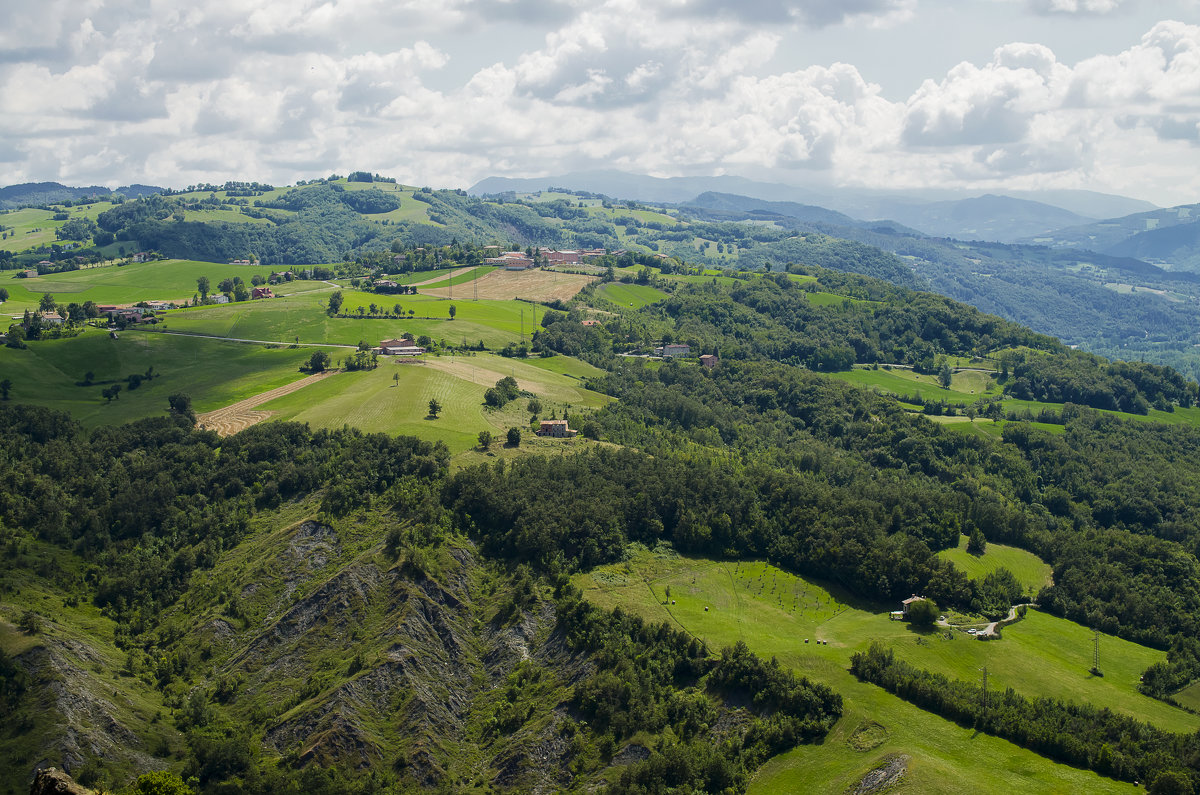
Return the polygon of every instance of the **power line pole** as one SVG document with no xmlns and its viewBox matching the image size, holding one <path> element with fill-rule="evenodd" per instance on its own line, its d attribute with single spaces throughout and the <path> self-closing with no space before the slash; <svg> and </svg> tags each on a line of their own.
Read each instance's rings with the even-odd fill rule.
<svg viewBox="0 0 1200 795">
<path fill-rule="evenodd" d="M 1102 675 L 1099 663 L 1099 634 L 1098 630 L 1094 630 L 1093 639 L 1093 665 L 1091 671 L 1093 674 L 1098 676 Z"/>
</svg>

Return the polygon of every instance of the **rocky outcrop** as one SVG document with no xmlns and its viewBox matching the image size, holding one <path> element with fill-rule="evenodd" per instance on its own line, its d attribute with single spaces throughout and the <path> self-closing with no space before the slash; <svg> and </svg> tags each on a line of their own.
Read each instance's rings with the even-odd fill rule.
<svg viewBox="0 0 1200 795">
<path fill-rule="evenodd" d="M 95 795 L 94 791 L 80 786 L 66 773 L 52 767 L 37 771 L 30 789 L 30 795 Z"/>
</svg>

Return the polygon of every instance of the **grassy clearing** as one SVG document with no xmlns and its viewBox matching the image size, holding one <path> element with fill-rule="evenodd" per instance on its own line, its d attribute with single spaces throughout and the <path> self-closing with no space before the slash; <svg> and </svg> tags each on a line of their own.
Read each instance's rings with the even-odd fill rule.
<svg viewBox="0 0 1200 795">
<path fill-rule="evenodd" d="M 128 304 L 149 300 L 183 301 L 191 299 L 197 292 L 197 278 L 208 276 L 213 292 L 222 279 L 240 276 L 248 285 L 255 274 L 266 276 L 274 270 L 269 266 L 250 266 L 180 260 L 163 260 L 119 266 L 115 265 L 41 276 L 34 279 L 3 280 L 12 297 L 3 305 L 6 313 L 21 313 L 26 307 L 34 309 L 44 293 L 50 293 L 60 301 L 84 302 L 90 300 L 100 304 Z"/>
<path fill-rule="evenodd" d="M 890 370 L 857 368 L 850 371 L 831 373 L 831 377 L 901 397 L 914 398 L 919 395 L 926 400 L 944 400 L 951 403 L 973 403 L 983 397 L 999 394 L 1001 388 L 987 373 L 972 371 L 961 371 L 953 375 L 950 390 L 941 387 L 936 376 L 918 374 L 910 370 L 895 368 Z"/>
<path fill-rule="evenodd" d="M 852 304 L 877 304 L 881 302 L 853 298 L 826 292 L 818 291 L 816 292 L 807 293 L 807 300 L 812 304 L 819 306 L 842 306 L 848 302 Z"/>
<path fill-rule="evenodd" d="M 196 411 L 208 411 L 303 377 L 298 366 L 311 355 L 311 351 L 282 349 L 179 336 L 126 331 L 115 341 L 102 331 L 89 328 L 78 338 L 32 342 L 25 351 L 0 347 L 0 369 L 13 383 L 11 400 L 67 411 L 87 427 L 121 423 L 147 416 L 159 416 L 167 411 L 167 396 L 179 390 L 191 394 Z M 128 375 L 145 372 L 151 365 L 159 376 L 135 389 L 124 388 L 115 401 L 107 402 L 99 394 L 110 383 L 123 383 Z M 88 387 L 77 386 L 88 370 L 94 373 L 95 383 Z"/>
<path fill-rule="evenodd" d="M 484 407 L 484 391 L 505 376 L 514 375 L 522 389 L 536 394 L 543 404 L 544 412 L 599 408 L 609 399 L 579 387 L 574 378 L 519 361 L 491 355 L 432 358 L 421 364 L 398 364 L 385 356 L 376 370 L 337 374 L 300 391 L 259 406 L 261 410 L 277 412 L 276 419 L 301 421 L 317 427 L 337 428 L 347 424 L 369 432 L 412 435 L 445 442 L 455 454 L 477 446 L 479 432 L 485 430 L 500 438 L 510 427 L 519 427 L 528 438 L 530 415 L 526 409 L 527 399 L 519 398 L 499 412 Z M 428 417 L 428 402 L 435 398 L 444 408 L 437 418 Z"/>
<path fill-rule="evenodd" d="M 1030 552 L 1001 544 L 988 543 L 985 552 L 981 557 L 967 552 L 968 537 L 962 535 L 956 548 L 939 552 L 939 557 L 951 561 L 971 579 L 981 579 L 1001 567 L 1008 568 L 1025 589 L 1027 593 L 1035 597 L 1040 589 L 1052 583 L 1052 567 Z"/>
<path fill-rule="evenodd" d="M 1200 712 L 1200 681 L 1191 684 L 1174 694 L 1173 698 L 1186 708 L 1195 711 Z"/>
<path fill-rule="evenodd" d="M 1127 419 L 1143 422 L 1158 422 L 1166 424 L 1182 424 L 1200 427 L 1200 407 L 1182 408 L 1176 407 L 1174 411 L 1168 412 L 1155 409 L 1150 409 L 1147 415 L 1134 414 L 1107 410 L 1100 410 L 1105 413 Z M 1006 399 L 1001 404 L 1005 412 L 1028 410 L 1035 415 L 1044 409 L 1060 414 L 1064 404 L 1010 399 Z"/>
<path fill-rule="evenodd" d="M 619 306 L 638 309 L 657 302 L 667 297 L 667 293 L 647 285 L 627 284 L 612 282 L 601 286 L 596 293 L 603 298 Z"/>
<path fill-rule="evenodd" d="M 913 758 L 902 791 L 969 793 L 1007 789 L 1023 792 L 1131 792 L 1135 788 L 1052 762 L 1005 741 L 962 728 L 908 704 L 878 688 L 859 682 L 847 672 L 850 654 L 880 639 L 915 664 L 971 680 L 986 661 L 996 686 L 1011 686 L 1024 694 L 1065 695 L 1122 710 L 1170 729 L 1194 731 L 1200 719 L 1136 693 L 1137 673 L 1163 654 L 1104 636 L 1100 642 L 1104 679 L 1089 677 L 1091 632 L 1066 621 L 1034 612 L 1022 622 L 1006 629 L 1003 640 L 984 643 L 959 635 L 951 642 L 916 634 L 906 624 L 887 620 L 889 606 L 864 604 L 834 586 L 800 578 L 761 563 L 716 562 L 642 552 L 627 563 L 602 568 L 576 579 L 590 600 L 607 607 L 621 606 L 651 620 L 665 621 L 701 637 L 714 649 L 744 639 L 754 650 L 832 686 L 846 698 L 845 715 L 823 745 L 796 749 L 769 762 L 754 780 L 751 792 L 844 792 L 890 755 L 903 752 Z"/>
<path fill-rule="evenodd" d="M 184 210 L 185 221 L 192 222 L 216 222 L 269 225 L 270 221 L 265 218 L 257 218 L 246 215 L 238 210 L 225 208 L 197 210 Z"/>
</svg>

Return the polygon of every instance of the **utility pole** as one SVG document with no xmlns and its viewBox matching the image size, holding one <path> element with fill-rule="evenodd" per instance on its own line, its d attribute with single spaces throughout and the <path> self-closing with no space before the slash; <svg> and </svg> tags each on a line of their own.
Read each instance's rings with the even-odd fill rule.
<svg viewBox="0 0 1200 795">
<path fill-rule="evenodd" d="M 1091 671 L 1094 675 L 1103 676 L 1099 665 L 1099 634 L 1098 630 L 1094 630 L 1093 639 L 1093 665 Z"/>
</svg>

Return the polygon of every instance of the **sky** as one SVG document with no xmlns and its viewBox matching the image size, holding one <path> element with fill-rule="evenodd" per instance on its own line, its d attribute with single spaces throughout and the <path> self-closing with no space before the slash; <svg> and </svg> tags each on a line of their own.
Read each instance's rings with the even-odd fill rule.
<svg viewBox="0 0 1200 795">
<path fill-rule="evenodd" d="M 173 187 L 234 179 L 284 183 L 364 169 L 416 185 L 466 188 L 486 176 L 541 176 L 608 168 L 662 177 L 730 174 L 798 185 L 989 191 L 1076 188 L 1122 194 L 1166 205 L 1200 202 L 1200 0 L 434 0 L 41 0 L 7 5 L 0 29 L 0 182 L 57 181 L 72 185 L 145 183 Z"/>
</svg>

